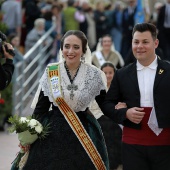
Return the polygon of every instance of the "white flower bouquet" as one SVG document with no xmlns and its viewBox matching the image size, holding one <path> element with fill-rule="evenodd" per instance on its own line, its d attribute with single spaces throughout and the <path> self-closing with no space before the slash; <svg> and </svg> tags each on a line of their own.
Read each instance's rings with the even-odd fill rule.
<svg viewBox="0 0 170 170">
<path fill-rule="evenodd" d="M 13 125 L 7 130 L 11 133 L 13 133 L 14 132 L 18 134 L 18 138 L 20 142 L 20 145 L 21 149 L 13 163 L 17 168 L 22 169 L 26 162 L 29 154 L 29 151 L 25 152 L 24 148 L 28 145 L 30 145 L 35 142 L 38 138 L 40 139 L 44 139 L 49 133 L 49 124 L 47 124 L 43 126 L 39 121 L 35 119 L 31 116 L 27 117 L 21 117 L 17 115 L 13 115 L 15 116 L 11 116 L 8 121 Z"/>
</svg>

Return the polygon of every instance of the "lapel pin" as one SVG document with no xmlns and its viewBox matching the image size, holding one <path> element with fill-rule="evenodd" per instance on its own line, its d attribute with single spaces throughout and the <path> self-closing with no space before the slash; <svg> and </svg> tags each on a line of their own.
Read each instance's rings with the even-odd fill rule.
<svg viewBox="0 0 170 170">
<path fill-rule="evenodd" d="M 165 71 L 161 69 L 160 69 L 159 72 L 159 74 L 161 74 Z"/>
</svg>

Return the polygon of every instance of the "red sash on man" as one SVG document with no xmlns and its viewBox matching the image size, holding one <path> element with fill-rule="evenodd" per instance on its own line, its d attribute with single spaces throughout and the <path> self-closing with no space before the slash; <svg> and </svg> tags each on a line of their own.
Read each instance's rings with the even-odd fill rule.
<svg viewBox="0 0 170 170">
<path fill-rule="evenodd" d="M 127 127 L 124 127 L 123 130 L 123 134 L 122 141 L 125 143 L 130 144 L 145 145 L 149 146 L 166 145 L 170 145 L 170 128 L 164 128 L 162 132 L 157 136 L 149 127 L 148 124 L 147 125 L 149 119 L 152 108 L 153 107 L 144 107 L 144 110 L 145 114 L 141 122 L 141 129 L 139 130 Z"/>
</svg>

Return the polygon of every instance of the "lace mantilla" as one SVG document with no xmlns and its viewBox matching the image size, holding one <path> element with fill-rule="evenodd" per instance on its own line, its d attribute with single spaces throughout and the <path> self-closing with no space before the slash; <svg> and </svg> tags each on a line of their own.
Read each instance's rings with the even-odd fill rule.
<svg viewBox="0 0 170 170">
<path fill-rule="evenodd" d="M 74 81 L 74 84 L 78 86 L 78 89 L 74 91 L 74 96 L 72 101 L 70 98 L 70 92 L 67 88 L 68 85 L 71 84 L 69 79 L 63 62 L 61 63 L 57 63 L 60 65 L 61 87 L 62 93 L 65 100 L 68 104 L 75 112 L 84 111 L 89 105 L 92 100 L 94 100 L 97 95 L 99 95 L 101 90 L 106 90 L 106 86 L 104 81 L 102 77 L 105 77 L 103 72 L 99 69 L 91 65 L 82 63 L 80 67 L 77 75 Z M 40 85 L 45 96 L 48 96 L 51 103 L 52 101 L 55 106 L 56 106 L 56 104 L 52 96 L 52 94 L 50 90 L 50 86 L 48 82 L 47 69 L 46 69 L 40 81 Z"/>
</svg>

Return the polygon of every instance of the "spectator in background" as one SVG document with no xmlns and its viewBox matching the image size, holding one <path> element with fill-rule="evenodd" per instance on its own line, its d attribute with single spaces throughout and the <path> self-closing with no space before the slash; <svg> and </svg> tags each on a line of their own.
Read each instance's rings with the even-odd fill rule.
<svg viewBox="0 0 170 170">
<path fill-rule="evenodd" d="M 127 54 L 131 48 L 132 32 L 133 28 L 135 24 L 135 16 L 137 8 L 137 0 L 127 0 L 127 7 L 123 10 L 122 19 L 122 41 L 121 50 L 121 54 L 124 59 L 125 61 L 125 59 L 127 55 Z"/>
<path fill-rule="evenodd" d="M 83 0 L 79 2 L 78 10 L 81 14 L 82 16 L 83 14 L 84 18 L 83 20 L 79 22 L 79 30 L 81 30 L 87 37 L 88 25 L 88 24 L 86 16 L 87 9 L 89 8 L 88 2 L 85 0 Z"/>
<path fill-rule="evenodd" d="M 53 4 L 53 0 L 45 0 L 45 2 L 41 8 L 40 8 L 42 16 L 46 15 L 44 14 L 46 13 L 50 11 L 51 11 L 51 9 Z"/>
<path fill-rule="evenodd" d="M 120 1 L 116 1 L 115 3 L 115 7 L 113 12 L 112 19 L 113 20 L 111 33 L 113 41 L 115 45 L 115 49 L 120 53 L 121 51 L 122 35 L 122 19 L 123 7 L 123 3 Z"/>
<path fill-rule="evenodd" d="M 74 6 L 74 0 L 68 0 L 67 2 L 67 6 L 64 10 L 63 12 L 64 16 L 65 29 L 64 32 L 71 30 L 79 30 L 79 22 L 77 17 L 78 17 L 80 16 L 76 15 L 77 10 Z"/>
<path fill-rule="evenodd" d="M 160 2 L 156 2 L 154 6 L 154 10 L 150 18 L 149 22 L 155 25 L 157 25 L 157 22 L 160 9 L 163 5 L 164 4 Z"/>
<path fill-rule="evenodd" d="M 56 25 L 56 28 L 51 35 L 54 40 L 53 45 L 52 49 L 53 48 L 50 60 L 54 60 L 53 62 L 57 60 L 57 55 L 59 51 L 60 47 L 60 42 L 62 35 L 63 37 L 64 32 L 64 28 L 65 26 L 63 14 L 62 10 L 63 8 L 62 4 L 58 3 L 56 3 L 56 4 L 52 6 L 51 11 L 45 13 L 44 17 L 46 20 L 45 24 L 46 28 L 46 30 L 50 29 L 53 23 L 54 24 Z"/>
<path fill-rule="evenodd" d="M 85 13 L 88 25 L 87 33 L 87 37 L 89 45 L 89 48 L 92 50 L 90 51 L 94 51 L 96 46 L 96 27 L 94 17 L 94 12 L 92 7 L 90 5 L 87 10 L 86 8 L 86 13 Z"/>
<path fill-rule="evenodd" d="M 10 34 L 8 37 L 9 42 L 10 42 L 14 49 L 15 56 L 13 60 L 14 66 L 18 63 L 18 62 L 23 61 L 23 55 L 19 50 L 20 39 L 19 38 L 17 34 Z M 12 82 L 16 82 L 16 77 L 17 79 L 16 75 L 17 77 L 15 70 L 14 71 L 12 81 Z"/>
<path fill-rule="evenodd" d="M 32 30 L 34 26 L 34 22 L 36 19 L 41 17 L 41 12 L 39 6 L 38 7 L 39 0 L 25 0 L 24 4 L 25 10 L 25 18 L 26 30 L 26 34 L 28 34 L 30 30 Z"/>
<path fill-rule="evenodd" d="M 65 25 L 64 18 L 62 10 L 63 6 L 61 4 L 57 4 L 53 6 L 52 5 L 52 9 L 53 19 L 56 24 L 56 34 L 54 40 L 54 47 L 53 45 L 54 49 L 53 48 L 54 52 L 54 57 L 56 54 L 56 57 L 58 53 L 60 48 L 60 42 L 62 37 L 64 33 Z"/>
<path fill-rule="evenodd" d="M 92 62 L 96 67 L 100 68 L 102 64 L 103 65 L 106 61 L 109 61 L 118 68 L 120 68 L 124 66 L 124 61 L 119 52 L 117 52 L 114 48 L 114 47 L 111 36 L 109 35 L 104 35 L 99 42 L 97 48 L 97 50 L 92 53 Z"/>
<path fill-rule="evenodd" d="M 7 36 L 12 33 L 16 33 L 19 37 L 20 39 L 21 33 L 22 16 L 21 6 L 21 2 L 17 2 L 16 0 L 7 0 L 5 1 L 4 1 L 1 7 L 1 11 L 3 12 L 3 21 L 7 26 L 8 28 L 6 33 L 5 33 Z"/>
<path fill-rule="evenodd" d="M 170 0 L 167 0 L 166 4 L 160 8 L 160 9 L 157 22 L 157 27 L 159 31 L 158 37 L 160 42 L 160 43 L 159 47 L 163 50 L 165 57 L 165 59 L 170 61 Z"/>
<path fill-rule="evenodd" d="M 96 23 L 96 33 L 97 41 L 99 41 L 99 37 L 100 39 L 103 35 L 108 34 L 107 29 L 108 20 L 104 9 L 105 7 L 104 8 L 104 3 L 102 2 L 98 2 L 96 5 L 96 10 L 94 12 L 94 19 Z"/>
<path fill-rule="evenodd" d="M 33 48 L 36 43 L 44 36 L 46 32 L 45 31 L 45 19 L 43 18 L 39 18 L 34 21 L 34 27 L 27 35 L 25 43 L 25 53 L 26 53 L 32 48 Z M 27 65 L 29 65 L 31 61 L 32 63 L 32 68 L 33 70 L 37 68 L 38 66 L 38 62 L 33 62 L 32 62 L 34 58 L 41 53 L 41 56 L 45 56 L 48 52 L 49 53 L 52 47 L 48 47 L 49 43 L 50 45 L 52 40 L 51 36 L 48 36 L 45 40 L 41 42 L 41 45 L 37 48 L 33 50 L 31 55 L 26 61 Z M 34 84 L 35 82 L 35 78 L 37 77 L 34 77 L 30 82 L 30 84 Z M 28 75 L 30 75 L 32 74 L 32 70 L 29 70 Z M 44 59 L 43 57 L 42 60 Z M 46 62 L 45 65 L 47 64 Z M 41 66 L 43 66 L 42 64 Z M 48 58 L 47 59 L 48 61 Z"/>
<path fill-rule="evenodd" d="M 35 20 L 34 23 L 34 28 L 27 34 L 25 44 L 25 52 L 26 52 L 33 47 L 33 46 L 45 33 L 45 19 L 41 18 L 39 18 Z"/>
<path fill-rule="evenodd" d="M 14 48 L 15 56 L 13 60 L 14 62 L 14 66 L 17 62 L 22 61 L 23 61 L 23 55 L 20 51 L 19 49 L 20 41 L 19 36 L 16 34 L 10 34 L 8 37 L 9 41 L 12 45 Z"/>
<path fill-rule="evenodd" d="M 110 3 L 106 5 L 104 9 L 107 20 L 107 34 L 111 34 L 111 31 L 113 23 L 113 16 L 112 18 L 113 14 L 113 5 Z"/>
</svg>

